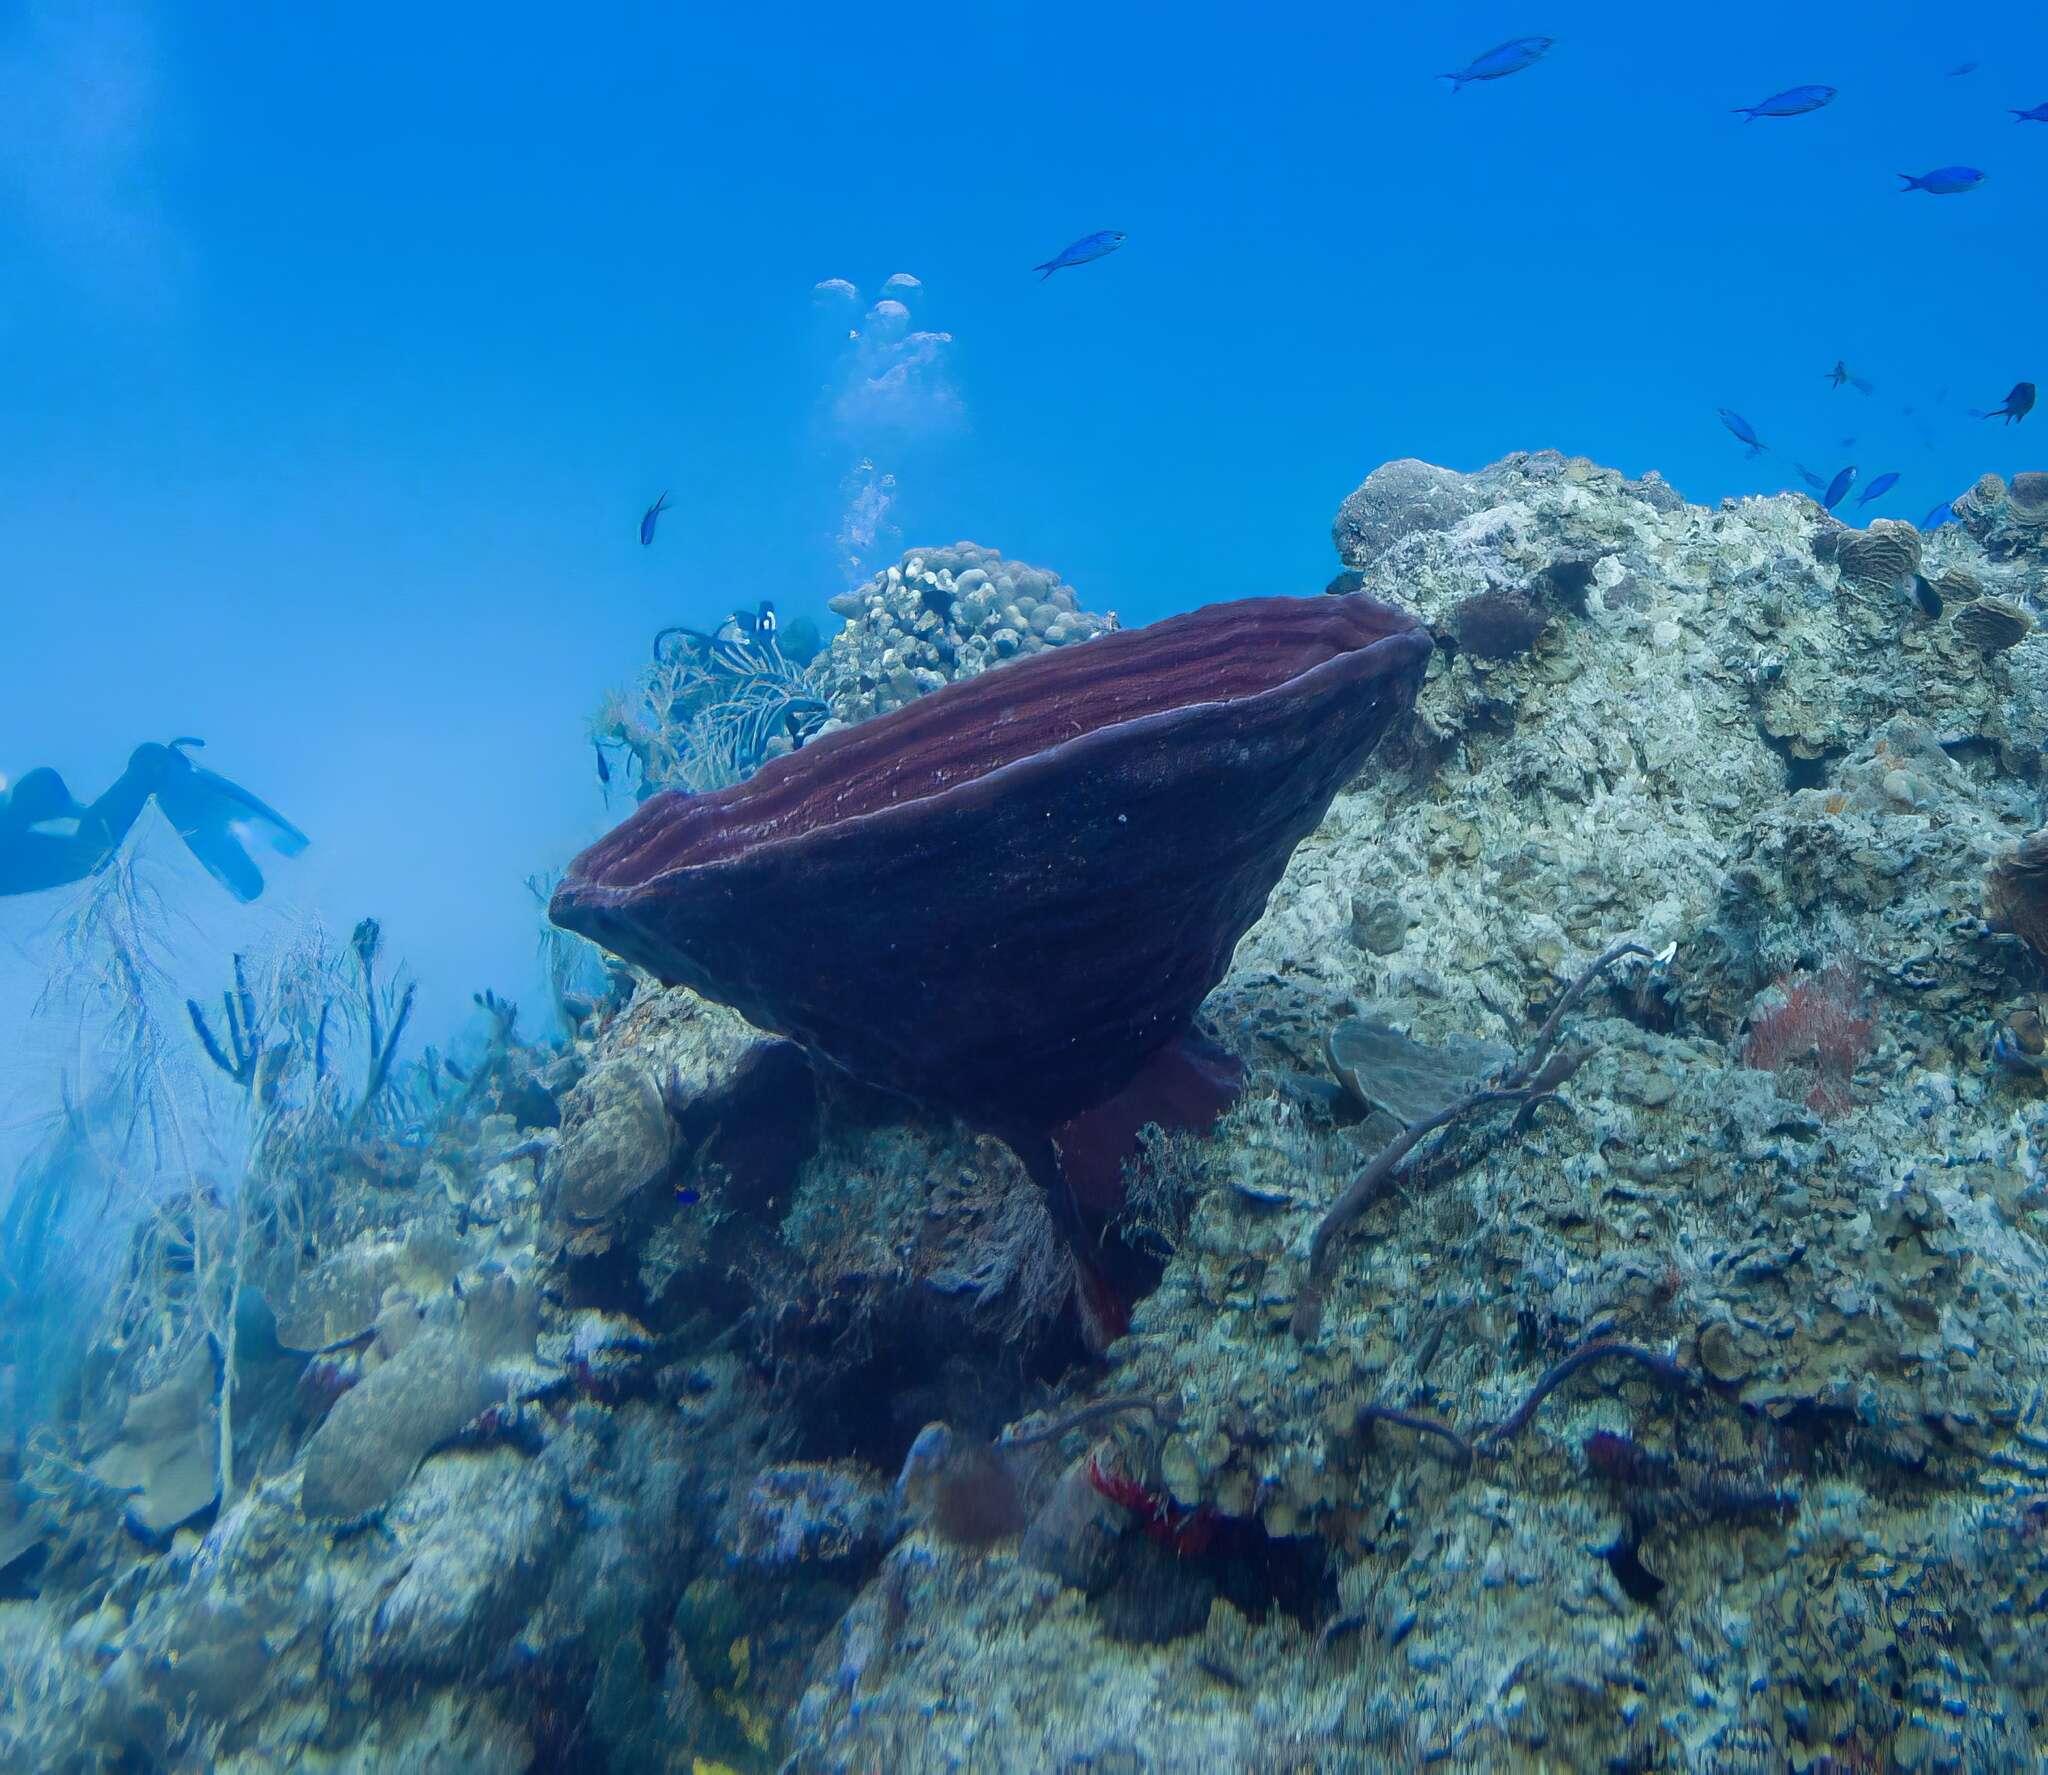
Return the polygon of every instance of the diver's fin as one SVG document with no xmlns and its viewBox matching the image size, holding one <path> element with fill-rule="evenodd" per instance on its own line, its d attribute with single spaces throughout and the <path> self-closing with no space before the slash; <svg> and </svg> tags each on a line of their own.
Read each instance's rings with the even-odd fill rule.
<svg viewBox="0 0 2048 1775">
<path fill-rule="evenodd" d="M 216 881 L 243 902 L 254 901 L 263 891 L 264 877 L 235 830 L 238 825 L 260 826 L 271 845 L 283 855 L 297 855 L 310 843 L 306 835 L 253 794 L 214 772 L 194 767 L 170 773 L 156 789 L 157 801 L 183 841 Z"/>
<path fill-rule="evenodd" d="M 253 824 L 263 828 L 265 838 L 280 855 L 291 856 L 301 854 L 311 842 L 308 836 L 266 803 L 239 785 L 216 773 L 195 767 L 191 774 L 192 782 L 215 797 L 225 810 L 223 818 L 230 821 Z"/>
<path fill-rule="evenodd" d="M 136 749 L 123 772 L 81 815 L 81 839 L 99 847 L 94 869 L 111 859 L 140 815 L 162 773 L 164 759 L 171 756 L 167 748 L 147 744 Z"/>
<path fill-rule="evenodd" d="M 231 829 L 232 814 L 203 786 L 185 777 L 164 783 L 157 791 L 158 803 L 183 842 L 212 877 L 244 904 L 259 897 L 265 884 L 260 870 Z"/>
</svg>

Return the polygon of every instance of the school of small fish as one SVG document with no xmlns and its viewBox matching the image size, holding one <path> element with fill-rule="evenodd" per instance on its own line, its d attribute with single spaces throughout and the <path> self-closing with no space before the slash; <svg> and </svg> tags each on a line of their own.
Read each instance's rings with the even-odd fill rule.
<svg viewBox="0 0 2048 1775">
<path fill-rule="evenodd" d="M 1837 87 L 1809 84 L 1788 88 L 1751 105 L 1730 108 L 1747 121 L 1800 116 L 1823 109 L 1837 97 Z M 1918 174 L 1900 173 L 1901 191 L 1949 197 L 1976 191 L 1985 184 L 1988 174 L 1975 167 L 1953 164 Z M 1819 495 L 1823 507 L 1832 512 L 1852 488 L 1858 471 L 1852 464 L 1828 479 L 1797 461 L 1792 466 L 1801 480 Z M 2023 419 L 2035 403 L 2034 383 L 2019 381 L 1999 407 L 1974 412 L 1977 418 L 1999 417 L 2009 424 Z M 1748 420 L 1729 408 L 1717 409 L 1721 422 L 1746 448 L 1752 459 L 1767 449 Z M 1851 387 L 1865 395 L 1875 394 L 1875 384 L 1852 372 L 1840 358 L 1823 376 L 1835 388 Z M 1885 471 L 1870 481 L 1856 503 L 1859 510 L 1885 497 L 1901 482 L 1900 471 Z M 1921 529 L 1932 529 L 1954 520 L 1951 501 L 1943 500 L 1922 522 Z M 1931 425 L 1911 405 L 1900 408 L 1902 416 L 1913 420 L 1923 439 L 1932 441 Z M 2048 102 L 2028 110 L 2011 110 L 2015 120 L 2048 122 Z M 1947 70 L 1951 79 L 1975 73 L 1979 64 L 1970 60 Z M 1854 447 L 1854 437 L 1841 439 L 1841 448 Z M 1947 398 L 1945 388 L 1937 398 L 1938 406 Z"/>
<path fill-rule="evenodd" d="M 1492 82 L 1531 69 L 1556 47 L 1556 37 L 1534 35 L 1508 40 L 1476 56 L 1458 70 L 1440 75 L 1454 94 L 1473 84 Z M 1746 122 L 1807 116 L 1835 102 L 1838 87 L 1809 82 L 1786 88 L 1751 104 L 1729 107 Z M 1082 236 L 1034 267 L 1044 281 L 1059 271 L 1099 261 L 1121 248 L 1129 237 L 1121 230 L 1102 230 Z M 1953 164 L 1918 174 L 1900 173 L 1901 191 L 1948 197 L 1976 191 L 1985 184 L 1988 174 L 1974 167 Z M 1830 512 L 1846 497 L 1859 472 L 1854 465 L 1843 467 L 1831 479 L 1795 462 L 1796 473 Z M 2007 425 L 2024 419 L 2035 403 L 2035 384 L 2020 380 L 1998 407 L 1974 412 L 1977 418 L 2000 417 Z M 1768 449 L 1747 417 L 1725 406 L 1716 411 L 1723 425 L 1755 459 Z M 1824 375 L 1834 388 L 1850 387 L 1867 396 L 1875 393 L 1875 385 L 1839 361 Z M 1901 482 L 1901 471 L 1887 471 L 1870 480 L 1857 502 L 1859 510 L 1885 497 Z M 653 543 L 658 517 L 669 508 L 665 491 L 640 519 L 639 540 L 644 547 Z M 754 620 L 737 614 L 718 632 L 721 641 L 738 625 L 747 632 L 730 637 L 743 645 L 755 638 Z M 1929 529 L 1954 520 L 1950 502 L 1944 501 L 1928 514 L 1920 528 Z M 2010 109 L 2016 121 L 2048 122 L 2048 101 L 2026 109 Z M 1949 79 L 1972 75 L 1980 64 L 1967 60 L 1947 70 Z M 762 605 L 759 635 L 773 636 L 772 606 Z M 600 779 L 608 788 L 609 774 L 601 748 L 598 757 Z M 1923 437 L 1930 436 L 1926 419 L 1917 419 Z M 1842 439 L 1844 449 L 1854 447 L 1854 437 Z M 1910 419 L 1916 410 L 1908 406 L 1900 411 Z"/>
</svg>

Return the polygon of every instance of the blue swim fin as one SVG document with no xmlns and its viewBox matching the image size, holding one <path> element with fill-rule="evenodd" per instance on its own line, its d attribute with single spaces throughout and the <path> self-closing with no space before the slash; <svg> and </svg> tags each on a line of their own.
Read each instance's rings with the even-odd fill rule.
<svg viewBox="0 0 2048 1775">
<path fill-rule="evenodd" d="M 304 833 L 257 797 L 219 774 L 192 765 L 182 752 L 171 750 L 154 792 L 159 805 L 186 845 L 218 883 L 245 903 L 260 897 L 265 879 L 236 829 L 256 829 L 282 856 L 301 854 L 310 842 Z"/>
</svg>

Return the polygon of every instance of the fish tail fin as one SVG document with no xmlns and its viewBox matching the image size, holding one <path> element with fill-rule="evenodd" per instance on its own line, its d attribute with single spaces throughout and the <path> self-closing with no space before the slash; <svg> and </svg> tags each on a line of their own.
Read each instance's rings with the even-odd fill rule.
<svg viewBox="0 0 2048 1775">
<path fill-rule="evenodd" d="M 1746 121 L 1755 121 L 1758 114 L 1753 108 L 1735 107 L 1731 109 L 1731 114 L 1737 114 L 1744 115 Z"/>
<path fill-rule="evenodd" d="M 1464 79 L 1463 75 L 1446 73 L 1436 77 L 1449 83 L 1450 92 L 1454 96 L 1463 89 Z"/>
<path fill-rule="evenodd" d="M 1903 181 L 1902 191 L 1908 191 L 1920 188 L 1922 180 L 1917 176 L 1900 173 L 1896 175 Z"/>
<path fill-rule="evenodd" d="M 1056 262 L 1049 262 L 1041 265 L 1034 266 L 1033 269 L 1041 271 L 1043 275 L 1041 281 L 1048 280 L 1058 267 Z"/>
</svg>

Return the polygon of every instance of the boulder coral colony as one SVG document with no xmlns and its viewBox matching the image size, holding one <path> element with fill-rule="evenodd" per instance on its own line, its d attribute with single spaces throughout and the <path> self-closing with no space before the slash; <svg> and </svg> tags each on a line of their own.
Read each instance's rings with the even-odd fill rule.
<svg viewBox="0 0 2048 1775">
<path fill-rule="evenodd" d="M 2041 746 L 2048 729 L 2048 479 L 1987 477 L 1937 533 L 1845 528 L 1800 496 L 1691 507 L 1662 482 L 1536 453 L 1470 475 L 1394 462 L 1343 504 L 1332 598 L 1252 600 L 1121 632 L 1048 575 L 971 546 L 915 552 L 849 597 L 816 677 L 834 730 L 729 791 L 648 801 L 565 878 L 556 915 L 635 961 L 556 1049 L 505 1042 L 414 1148 L 336 1139 L 294 1280 L 242 1336 L 226 1459 L 212 1365 L 166 1373 L 25 1459 L 0 1516 L 8 1767 L 745 1769 L 2023 1768 L 2039 1758 L 2048 1699 L 2048 1439 L 2039 1380 L 2048 1327 L 2048 863 Z"/>
</svg>

